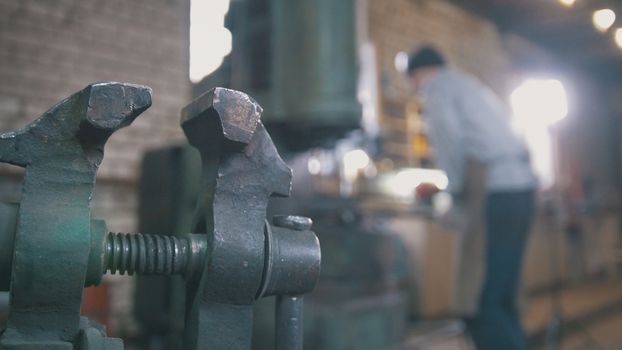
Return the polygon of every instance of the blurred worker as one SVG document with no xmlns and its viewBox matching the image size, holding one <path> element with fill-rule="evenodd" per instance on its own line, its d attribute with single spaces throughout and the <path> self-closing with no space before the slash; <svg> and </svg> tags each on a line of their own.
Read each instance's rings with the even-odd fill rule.
<svg viewBox="0 0 622 350">
<path fill-rule="evenodd" d="M 533 215 L 534 205 L 534 192 L 537 182 L 530 165 L 528 152 L 524 142 L 511 130 L 510 115 L 503 103 L 493 92 L 474 77 L 448 67 L 442 55 L 432 47 L 421 47 L 410 54 L 407 69 L 409 80 L 414 90 L 421 95 L 424 115 L 429 128 L 429 137 L 438 166 L 446 172 L 449 179 L 449 190 L 457 206 L 462 205 L 467 213 L 478 212 L 485 229 L 484 269 L 483 284 L 480 288 L 474 312 L 465 317 L 467 328 L 477 348 L 481 350 L 501 350 L 526 349 L 526 342 L 517 307 L 517 295 L 519 287 L 523 254 Z M 468 220 L 460 228 L 465 231 L 472 231 L 469 221 L 475 222 L 479 219 L 470 215 L 462 215 Z M 479 206 L 481 210 L 472 211 L 474 206 Z"/>
</svg>

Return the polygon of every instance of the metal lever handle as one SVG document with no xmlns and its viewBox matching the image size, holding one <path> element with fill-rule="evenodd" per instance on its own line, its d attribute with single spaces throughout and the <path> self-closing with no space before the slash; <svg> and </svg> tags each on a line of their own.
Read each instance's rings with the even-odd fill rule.
<svg viewBox="0 0 622 350">
<path fill-rule="evenodd" d="M 276 350 L 303 350 L 303 296 L 286 296 L 280 295 L 276 297 L 276 308 L 275 312 L 276 320 L 276 325 L 275 338 Z"/>
<path fill-rule="evenodd" d="M 276 350 L 303 350 L 303 294 L 313 290 L 319 276 L 321 256 L 319 242 L 315 235 L 311 230 L 312 222 L 309 218 L 298 216 L 274 216 L 273 221 L 274 226 L 266 225 L 266 239 L 268 243 L 266 281 L 264 295 L 276 295 L 275 320 L 276 318 L 275 337 Z"/>
</svg>

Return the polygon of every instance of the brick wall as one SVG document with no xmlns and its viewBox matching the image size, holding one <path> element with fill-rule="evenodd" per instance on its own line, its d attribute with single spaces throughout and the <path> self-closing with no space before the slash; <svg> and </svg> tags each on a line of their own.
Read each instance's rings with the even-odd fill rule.
<svg viewBox="0 0 622 350">
<path fill-rule="evenodd" d="M 394 64 L 395 55 L 401 51 L 407 51 L 420 44 L 431 44 L 439 48 L 446 56 L 451 63 L 478 76 L 484 81 L 496 88 L 504 88 L 505 83 L 500 79 L 499 74 L 505 75 L 510 64 L 509 59 L 503 48 L 503 40 L 493 24 L 478 17 L 443 0 L 395 0 L 387 1 L 369 0 L 369 23 L 370 37 L 377 49 L 381 72 L 389 83 L 384 86 L 390 90 L 386 93 L 395 96 L 402 96 L 408 92 L 404 80 L 396 70 Z"/>
<path fill-rule="evenodd" d="M 137 198 L 136 184 L 140 163 L 144 150 L 184 140 L 179 125 L 179 110 L 190 101 L 190 84 L 188 80 L 188 54 L 189 0 L 0 0 L 0 132 L 8 131 L 22 126 L 35 119 L 61 99 L 95 81 L 111 80 L 148 85 L 153 88 L 153 105 L 130 126 L 115 133 L 107 143 L 104 160 L 100 168 L 93 200 L 93 216 L 106 219 L 109 230 L 120 232 L 132 232 L 136 230 Z M 116 334 L 129 334 L 136 330 L 131 315 L 133 280 L 126 277 L 106 277 L 111 302 L 108 308 L 111 330 Z M 19 200 L 19 177 L 15 167 L 0 167 L 0 200 Z"/>
<path fill-rule="evenodd" d="M 384 85 L 385 94 L 397 98 L 407 98 L 408 91 L 405 79 L 396 71 L 394 63 L 395 55 L 401 51 L 409 51 L 420 44 L 430 44 L 441 50 L 451 64 L 476 76 L 498 93 L 504 96 L 508 94 L 514 73 L 522 68 L 540 68 L 557 63 L 546 50 L 518 36 L 509 33 L 501 34 L 493 23 L 444 0 L 392 0 L 388 1 L 368 0 L 369 36 L 377 50 L 379 63 Z"/>
<path fill-rule="evenodd" d="M 110 80 L 148 85 L 154 89 L 153 106 L 136 120 L 133 125 L 116 133 L 107 144 L 105 158 L 99 172 L 99 182 L 102 186 L 95 196 L 95 205 L 99 214 L 112 221 L 114 230 L 134 230 L 135 199 L 131 198 L 140 160 L 145 149 L 156 147 L 183 139 L 178 123 L 180 108 L 190 100 L 190 87 L 187 77 L 189 0 L 21 0 L 0 0 L 0 130 L 5 131 L 17 128 L 36 118 L 59 100 L 95 81 Z M 114 187 L 125 188 L 112 195 Z M 114 199 L 118 205 L 104 202 Z"/>
<path fill-rule="evenodd" d="M 598 191 L 617 198 L 620 184 L 615 159 L 619 155 L 615 130 L 619 130 L 618 121 L 611 109 L 612 101 L 604 98 L 608 93 L 602 84 L 587 73 L 567 65 L 563 56 L 556 57 L 552 52 L 512 33 L 502 33 L 490 22 L 445 0 L 367 0 L 369 37 L 376 48 L 380 83 L 380 110 L 386 150 L 395 158 L 398 165 L 412 164 L 412 157 L 403 157 L 404 153 L 411 152 L 407 137 L 401 135 L 413 125 L 408 120 L 408 106 L 412 101 L 406 79 L 394 68 L 395 55 L 401 51 L 408 51 L 420 44 L 431 44 L 439 48 L 446 56 L 450 64 L 474 75 L 490 86 L 506 102 L 512 90 L 527 76 L 550 73 L 564 80 L 569 95 L 570 113 L 565 121 L 556 126 L 560 167 L 558 178 L 562 185 L 570 181 L 568 175 L 575 166 L 582 166 L 581 173 L 597 181 Z M 606 203 L 620 201 L 614 198 L 605 198 Z"/>
<path fill-rule="evenodd" d="M 395 69 L 395 55 L 401 51 L 408 52 L 415 47 L 422 44 L 431 44 L 443 52 L 450 64 L 476 76 L 489 86 L 503 98 L 507 98 L 512 87 L 515 69 L 519 61 L 537 65 L 547 65 L 551 59 L 549 55 L 540 48 L 515 35 L 502 35 L 492 23 L 444 0 L 368 0 L 369 39 L 376 48 L 381 92 L 381 122 L 385 139 L 385 150 L 398 165 L 413 165 L 412 147 L 408 145 L 410 136 L 403 135 L 405 131 L 412 129 L 413 122 L 408 120 L 408 104 L 412 102 L 409 88 L 405 77 Z"/>
</svg>

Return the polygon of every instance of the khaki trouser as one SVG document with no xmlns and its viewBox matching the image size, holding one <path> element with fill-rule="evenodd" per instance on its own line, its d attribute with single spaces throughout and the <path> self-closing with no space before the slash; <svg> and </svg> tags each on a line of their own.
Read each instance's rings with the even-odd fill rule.
<svg viewBox="0 0 622 350">
<path fill-rule="evenodd" d="M 463 203 L 455 203 L 463 206 L 465 220 L 455 247 L 455 264 L 452 291 L 452 310 L 456 315 L 464 317 L 473 316 L 477 311 L 482 286 L 484 281 L 485 267 L 485 229 L 484 210 L 486 190 L 486 166 L 481 162 L 470 160 L 467 163 L 467 183 L 466 183 Z"/>
<path fill-rule="evenodd" d="M 466 232 L 460 235 L 455 246 L 455 264 L 453 280 L 452 293 L 452 312 L 459 316 L 464 317 L 473 316 L 477 311 L 481 291 L 484 280 L 485 268 L 485 234 L 484 225 L 480 225 L 481 229 L 475 229 L 470 232 Z"/>
</svg>

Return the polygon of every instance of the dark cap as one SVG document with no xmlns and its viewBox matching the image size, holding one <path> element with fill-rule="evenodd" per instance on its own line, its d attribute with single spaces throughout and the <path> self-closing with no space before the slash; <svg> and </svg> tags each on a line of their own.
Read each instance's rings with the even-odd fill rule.
<svg viewBox="0 0 622 350">
<path fill-rule="evenodd" d="M 426 67 L 441 66 L 445 66 L 445 60 L 441 54 L 434 48 L 430 46 L 422 46 L 417 48 L 410 53 L 408 61 L 407 74 L 411 75 L 418 69 Z"/>
</svg>

